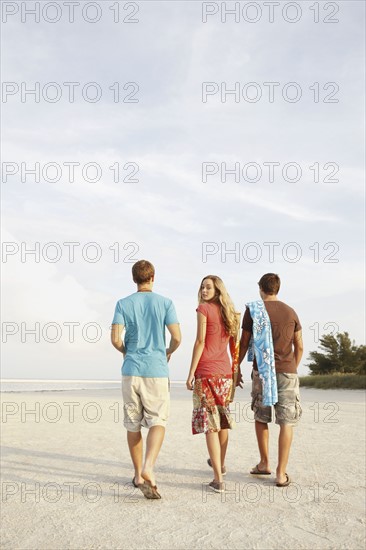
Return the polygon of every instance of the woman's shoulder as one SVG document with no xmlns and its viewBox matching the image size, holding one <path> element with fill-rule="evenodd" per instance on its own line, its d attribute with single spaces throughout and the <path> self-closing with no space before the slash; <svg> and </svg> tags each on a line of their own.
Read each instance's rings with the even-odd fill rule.
<svg viewBox="0 0 366 550">
<path fill-rule="evenodd" d="M 201 303 L 197 306 L 196 311 L 197 312 L 199 312 L 207 316 L 209 309 L 207 306 L 208 306 L 208 303 Z"/>
<path fill-rule="evenodd" d="M 220 317 L 220 305 L 215 302 L 204 302 L 200 304 L 199 305 L 196 310 L 202 313 L 207 316 L 209 315 L 211 316 L 215 316 L 219 315 Z"/>
</svg>

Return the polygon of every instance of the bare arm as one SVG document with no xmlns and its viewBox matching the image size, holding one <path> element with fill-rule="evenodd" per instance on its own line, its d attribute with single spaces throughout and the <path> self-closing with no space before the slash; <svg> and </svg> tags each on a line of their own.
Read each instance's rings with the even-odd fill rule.
<svg viewBox="0 0 366 550">
<path fill-rule="evenodd" d="M 240 342 L 239 357 L 238 361 L 240 366 L 247 352 L 252 334 L 252 333 L 247 331 L 243 329 L 242 332 Z"/>
<path fill-rule="evenodd" d="M 239 354 L 238 363 L 238 374 L 236 386 L 243 387 L 242 385 L 243 381 L 241 370 L 241 366 L 240 366 L 247 352 L 252 334 L 252 333 L 247 331 L 243 329 L 242 332 L 240 342 Z"/>
<path fill-rule="evenodd" d="M 167 328 L 171 336 L 170 342 L 169 346 L 166 351 L 168 362 L 170 359 L 171 355 L 179 346 L 181 342 L 181 335 L 180 326 L 177 322 L 173 324 L 167 325 Z"/>
<path fill-rule="evenodd" d="M 294 354 L 296 365 L 296 369 L 299 365 L 303 354 L 303 349 L 302 330 L 300 330 L 294 333 L 294 339 L 293 343 L 294 347 Z"/>
<path fill-rule="evenodd" d="M 125 355 L 126 352 L 125 347 L 122 338 L 122 334 L 124 329 L 124 325 L 118 324 L 112 324 L 111 331 L 111 342 L 114 347 L 124 355 Z"/>
<path fill-rule="evenodd" d="M 197 331 L 196 338 L 193 349 L 191 364 L 186 384 L 187 385 L 187 389 L 192 390 L 193 386 L 194 375 L 200 358 L 203 352 L 205 344 L 206 330 L 207 325 L 206 321 L 206 317 L 201 313 L 197 311 Z"/>
</svg>

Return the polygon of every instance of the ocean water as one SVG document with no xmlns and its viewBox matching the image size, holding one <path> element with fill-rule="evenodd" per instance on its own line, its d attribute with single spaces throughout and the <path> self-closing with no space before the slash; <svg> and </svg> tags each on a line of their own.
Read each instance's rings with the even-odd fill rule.
<svg viewBox="0 0 366 550">
<path fill-rule="evenodd" d="M 0 392 L 3 397 L 6 394 L 25 392 L 67 392 L 82 391 L 84 396 L 96 396 L 108 398 L 114 396 L 121 397 L 121 379 L 115 380 L 61 380 L 27 379 L 0 379 Z M 300 392 L 302 405 L 306 403 L 313 407 L 320 403 L 325 403 L 328 407 L 332 407 L 337 410 L 342 402 L 359 403 L 366 405 L 366 390 L 348 390 L 342 389 L 328 390 L 309 388 L 301 388 Z M 192 393 L 186 389 L 185 381 L 171 381 L 171 398 L 175 400 L 192 400 Z M 242 402 L 250 404 L 251 381 L 244 379 L 244 388 L 236 390 L 235 397 L 235 401 Z"/>
<path fill-rule="evenodd" d="M 115 380 L 56 380 L 34 379 L 0 379 L 0 393 L 21 392 L 33 392 L 56 391 L 89 390 L 120 390 L 121 386 L 121 379 Z M 185 382 L 181 381 L 172 382 L 170 383 L 176 387 L 185 387 Z"/>
<path fill-rule="evenodd" d="M 1 393 L 15 392 L 54 391 L 80 390 L 83 389 L 118 389 L 121 384 L 121 380 L 55 380 L 33 379 L 0 379 L 0 389 Z"/>
</svg>

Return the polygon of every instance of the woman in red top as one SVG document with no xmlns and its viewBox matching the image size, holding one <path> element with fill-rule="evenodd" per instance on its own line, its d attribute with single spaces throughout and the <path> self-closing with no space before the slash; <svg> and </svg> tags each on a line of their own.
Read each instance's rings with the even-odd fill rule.
<svg viewBox="0 0 366 550">
<path fill-rule="evenodd" d="M 197 335 L 193 350 L 191 365 L 186 384 L 188 389 L 193 391 L 192 434 L 205 433 L 207 446 L 210 457 L 209 464 L 214 469 L 214 480 L 209 484 L 210 488 L 217 492 L 223 492 L 222 475 L 226 473 L 225 466 L 225 457 L 228 441 L 228 429 L 232 428 L 233 422 L 230 414 L 229 407 L 232 385 L 233 370 L 227 349 L 229 345 L 233 357 L 239 328 L 239 322 L 238 315 L 222 281 L 218 276 L 208 275 L 202 280 L 198 295 L 199 305 L 197 309 Z"/>
</svg>

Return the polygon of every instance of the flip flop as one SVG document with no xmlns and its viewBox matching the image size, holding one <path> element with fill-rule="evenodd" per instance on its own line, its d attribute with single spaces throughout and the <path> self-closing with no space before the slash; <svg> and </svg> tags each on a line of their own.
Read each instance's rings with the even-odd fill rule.
<svg viewBox="0 0 366 550">
<path fill-rule="evenodd" d="M 255 475 L 271 475 L 271 471 L 265 470 L 260 470 L 259 468 L 259 464 L 257 464 L 250 472 L 250 474 Z"/>
<path fill-rule="evenodd" d="M 286 477 L 286 481 L 282 483 L 280 483 L 276 482 L 276 486 L 279 487 L 287 487 L 291 482 L 291 480 L 287 473 L 285 473 Z"/>
<path fill-rule="evenodd" d="M 132 485 L 136 488 L 140 487 L 138 486 L 140 485 L 136 484 L 135 479 L 135 475 L 132 480 Z"/>
<path fill-rule="evenodd" d="M 146 480 L 145 479 L 144 483 L 139 485 L 138 487 L 142 492 L 147 499 L 161 499 L 161 495 L 159 494 L 158 489 L 156 485 L 154 487 L 151 482 L 152 481 Z"/>
</svg>

